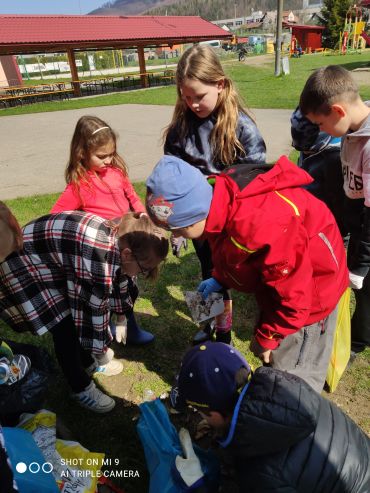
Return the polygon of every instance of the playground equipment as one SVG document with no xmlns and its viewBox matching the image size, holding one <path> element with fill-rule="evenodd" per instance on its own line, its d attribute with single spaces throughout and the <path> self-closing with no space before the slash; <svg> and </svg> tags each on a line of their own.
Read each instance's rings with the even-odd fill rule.
<svg viewBox="0 0 370 493">
<path fill-rule="evenodd" d="M 366 44 L 369 40 L 369 36 L 364 31 L 366 23 L 362 19 L 362 8 L 355 5 L 348 9 L 343 30 L 340 34 L 339 45 L 340 54 L 345 54 L 365 48 Z"/>
</svg>

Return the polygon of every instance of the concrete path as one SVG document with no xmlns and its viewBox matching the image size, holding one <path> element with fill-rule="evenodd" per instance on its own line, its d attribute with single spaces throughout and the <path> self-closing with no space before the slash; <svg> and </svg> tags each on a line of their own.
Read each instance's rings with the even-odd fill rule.
<svg viewBox="0 0 370 493">
<path fill-rule="evenodd" d="M 70 142 L 76 122 L 80 116 L 87 114 L 96 115 L 109 123 L 119 134 L 118 150 L 128 163 L 131 181 L 142 181 L 149 175 L 153 167 L 162 155 L 161 132 L 171 119 L 173 107 L 169 106 L 135 105 L 118 105 L 112 106 L 34 114 L 0 117 L 0 200 L 32 195 L 58 192 L 64 189 L 64 170 L 67 162 Z M 290 154 L 290 120 L 291 110 L 274 110 L 260 109 L 253 111 L 259 128 L 267 144 L 267 159 L 272 162 L 282 154 Z"/>
</svg>

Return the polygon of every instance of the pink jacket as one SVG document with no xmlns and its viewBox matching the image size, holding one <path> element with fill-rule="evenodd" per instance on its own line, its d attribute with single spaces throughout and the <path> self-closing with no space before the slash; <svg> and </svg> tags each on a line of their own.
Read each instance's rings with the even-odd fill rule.
<svg viewBox="0 0 370 493">
<path fill-rule="evenodd" d="M 55 213 L 72 210 L 82 210 L 107 219 L 114 219 L 120 217 L 130 211 L 141 212 L 145 212 L 145 208 L 135 191 L 128 177 L 124 176 L 121 170 L 113 167 L 105 167 L 98 175 L 94 172 L 88 171 L 89 181 L 80 183 L 79 191 L 73 184 L 68 184 L 63 192 L 51 210 L 51 213 Z"/>
</svg>

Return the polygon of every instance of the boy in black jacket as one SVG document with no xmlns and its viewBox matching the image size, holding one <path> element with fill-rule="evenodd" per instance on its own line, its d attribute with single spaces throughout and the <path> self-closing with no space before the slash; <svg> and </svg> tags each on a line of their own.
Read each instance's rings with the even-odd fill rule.
<svg viewBox="0 0 370 493">
<path fill-rule="evenodd" d="M 185 355 L 178 377 L 177 387 L 171 393 L 172 402 L 178 409 L 187 404 L 197 409 L 222 438 L 219 445 L 230 450 L 233 455 L 238 478 L 239 490 L 244 493 L 265 493 L 269 492 L 290 493 L 368 493 L 370 489 L 370 440 L 359 427 L 331 402 L 322 397 L 299 377 L 267 367 L 259 367 L 251 377 L 250 367 L 241 354 L 234 348 L 222 343 L 207 342 L 193 348 Z"/>
</svg>

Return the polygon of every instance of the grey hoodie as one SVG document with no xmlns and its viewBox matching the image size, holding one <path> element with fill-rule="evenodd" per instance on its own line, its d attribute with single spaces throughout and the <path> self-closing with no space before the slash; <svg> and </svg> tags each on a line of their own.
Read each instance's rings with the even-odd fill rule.
<svg viewBox="0 0 370 493">
<path fill-rule="evenodd" d="M 352 199 L 365 198 L 365 207 L 370 207 L 370 114 L 357 131 L 347 134 L 342 140 L 341 156 L 344 181 L 344 189 L 346 196 Z M 364 103 L 370 107 L 370 100 Z"/>
</svg>

